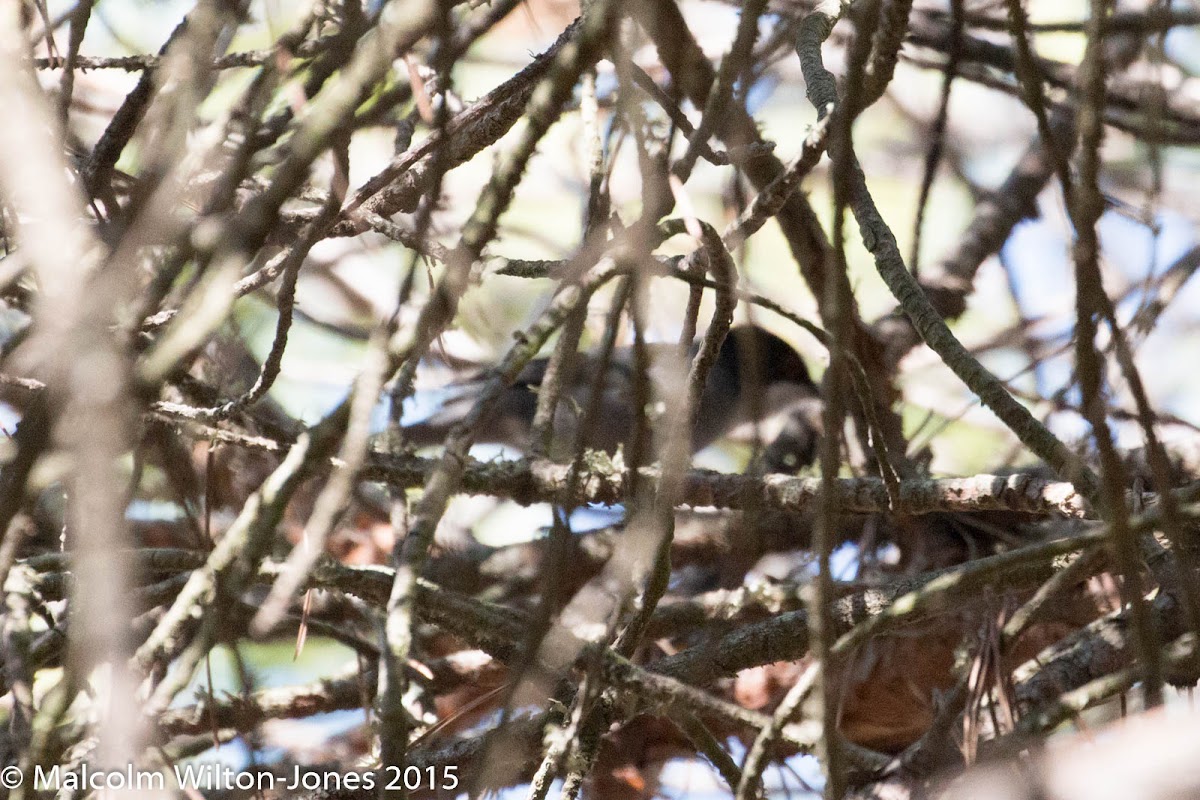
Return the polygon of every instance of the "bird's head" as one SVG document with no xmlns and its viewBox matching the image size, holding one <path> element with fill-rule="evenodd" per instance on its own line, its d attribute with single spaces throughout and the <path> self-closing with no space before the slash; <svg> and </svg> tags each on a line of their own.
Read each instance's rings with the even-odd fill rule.
<svg viewBox="0 0 1200 800">
<path fill-rule="evenodd" d="M 803 360 L 790 344 L 774 334 L 760 327 L 751 325 L 732 329 L 723 344 L 718 357 L 718 367 L 728 370 L 742 384 L 765 387 L 777 384 L 793 384 L 798 387 L 816 389 Z"/>
<path fill-rule="evenodd" d="M 732 329 L 720 349 L 702 408 L 730 408 L 730 417 L 738 423 L 729 431 L 733 438 L 764 435 L 768 444 L 769 470 L 791 472 L 812 462 L 820 433 L 820 411 L 819 390 L 813 382 L 803 359 L 785 340 L 756 325 Z"/>
</svg>

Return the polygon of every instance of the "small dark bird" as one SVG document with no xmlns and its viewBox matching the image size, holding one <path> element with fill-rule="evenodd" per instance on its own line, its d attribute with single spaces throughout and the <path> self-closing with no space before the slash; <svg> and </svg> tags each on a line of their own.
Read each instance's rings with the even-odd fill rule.
<svg viewBox="0 0 1200 800">
<path fill-rule="evenodd" d="M 784 340 L 755 325 L 731 329 L 709 374 L 701 399 L 691 445 L 695 453 L 739 426 L 815 400 L 818 392 L 801 357 Z M 633 348 L 618 348 L 611 355 L 594 432 L 585 446 L 613 453 L 620 444 L 628 448 L 637 420 L 633 404 L 635 381 Z M 502 444 L 528 451 L 530 428 L 537 406 L 537 393 L 545 376 L 548 358 L 533 360 L 486 414 L 475 441 Z M 592 381 L 601 362 L 598 354 L 577 353 L 565 378 L 554 426 L 553 458 L 569 457 L 578 424 L 590 399 Z M 682 354 L 675 344 L 647 344 L 650 360 L 650 379 L 656 387 L 649 412 L 652 428 L 662 428 L 662 417 L 683 411 L 687 363 L 663 368 Z M 456 383 L 451 390 L 454 395 L 427 419 L 404 428 L 404 441 L 419 447 L 441 443 L 453 425 L 462 419 L 473 404 L 484 379 L 481 375 Z M 808 438 L 805 451 L 787 462 L 794 469 L 811 463 L 814 438 Z M 688 352 L 689 359 L 699 350 L 697 343 Z"/>
</svg>

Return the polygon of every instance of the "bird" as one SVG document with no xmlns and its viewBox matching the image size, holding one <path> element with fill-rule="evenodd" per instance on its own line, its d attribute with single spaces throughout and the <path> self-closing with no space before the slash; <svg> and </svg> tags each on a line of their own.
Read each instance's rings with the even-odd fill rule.
<svg viewBox="0 0 1200 800">
<path fill-rule="evenodd" d="M 720 348 L 701 395 L 691 442 L 693 454 L 744 424 L 817 400 L 819 393 L 801 356 L 782 338 L 755 324 L 733 327 Z M 549 358 L 542 357 L 532 360 L 484 414 L 476 431 L 475 442 L 505 445 L 522 452 L 531 451 L 530 431 Z M 634 405 L 635 369 L 633 347 L 615 348 L 610 357 L 595 425 L 584 446 L 612 454 L 629 448 L 637 417 Z M 591 397 L 593 379 L 602 362 L 599 353 L 577 352 L 566 373 L 554 423 L 550 457 L 558 460 L 573 455 L 577 428 Z M 468 414 L 488 375 L 481 372 L 450 384 L 441 407 L 421 421 L 403 427 L 403 442 L 418 449 L 443 443 L 451 428 Z M 681 349 L 672 343 L 648 343 L 646 347 L 650 362 L 649 375 L 657 390 L 648 411 L 652 428 L 663 428 L 663 418 L 680 411 L 685 398 L 687 363 L 679 364 Z M 802 452 L 787 460 L 776 453 L 779 462 L 801 467 L 812 462 L 814 437 L 802 437 Z M 687 352 L 690 360 L 700 348 L 697 342 Z"/>
</svg>

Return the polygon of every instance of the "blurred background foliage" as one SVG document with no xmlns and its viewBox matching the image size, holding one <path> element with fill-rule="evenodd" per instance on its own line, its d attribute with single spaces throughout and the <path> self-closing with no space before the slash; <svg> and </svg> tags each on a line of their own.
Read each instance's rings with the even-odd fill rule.
<svg viewBox="0 0 1200 800">
<path fill-rule="evenodd" d="M 1065 350 L 1073 319 L 1069 228 L 1058 189 L 1048 188 L 1039 199 L 1038 216 L 1020 225 L 1000 255 L 983 266 L 967 313 L 951 326 L 990 369 L 1029 396 L 1051 397 L 1070 383 L 1070 352 Z M 310 258 L 328 269 L 305 271 L 298 292 L 299 323 L 273 395 L 288 410 L 311 422 L 347 392 L 371 321 L 394 295 L 410 256 L 403 246 L 369 235 L 320 243 Z M 1111 128 L 1104 143 L 1105 191 L 1112 201 L 1099 226 L 1114 293 L 1129 318 L 1144 304 L 1156 277 L 1195 244 L 1192 189 L 1200 163 L 1191 147 L 1156 146 Z M 929 198 L 919 260 L 926 263 L 945 254 L 970 218 L 974 197 L 987 193 L 1007 174 L 1037 129 L 1018 97 L 960 80 L 951 97 L 947 152 Z M 940 72 L 902 60 L 888 93 L 856 125 L 856 143 L 874 196 L 905 254 L 910 253 L 929 124 L 940 97 Z M 580 118 L 573 114 L 554 127 L 543 141 L 491 251 L 515 258 L 563 258 L 579 241 L 586 191 L 586 163 Z M 929 351 L 916 350 L 900 373 L 908 432 L 937 432 L 932 471 L 942 474 L 969 474 L 997 467 L 996 456 L 1014 441 Z M 455 93 L 468 102 L 499 84 L 554 40 L 578 9 L 572 2 L 530 0 L 473 46 L 454 71 Z M 1137 351 L 1154 406 L 1196 425 L 1197 371 L 1179 368 L 1196 349 L 1200 289 L 1189 283 Z M 462 303 L 456 328 L 470 337 L 457 345 L 464 357 L 491 362 L 511 336 L 539 315 L 554 289 L 552 281 L 497 277 L 473 289 Z M 747 106 L 784 161 L 796 154 L 816 113 L 805 99 L 798 61 L 786 54 L 763 68 L 747 91 Z M 82 51 L 96 56 L 152 52 L 190 6 L 190 2 L 100 1 Z M 737 255 L 747 285 L 812 320 L 816 307 L 773 220 Z M 496 150 L 488 149 L 448 175 L 434 229 L 450 244 L 490 174 Z M 72 117 L 82 140 L 96 137 L 137 76 L 105 69 L 80 75 L 80 89 L 95 108 Z M 701 161 L 686 190 L 698 216 L 716 222 L 732 219 L 731 193 L 747 189 L 730 184 L 729 171 Z M 847 239 L 852 285 L 865 318 L 872 319 L 894 306 L 850 220 Z M 715 59 L 728 48 L 736 23 L 737 7 L 721 2 L 686 2 L 683 10 L 702 47 Z M 250 22 L 239 30 L 230 50 L 263 49 L 296 20 L 303 3 L 253 3 Z M 612 150 L 613 207 L 628 219 L 641 203 L 634 148 L 623 138 Z M 354 137 L 351 185 L 366 181 L 391 155 L 396 132 L 385 124 Z M 258 298 L 241 301 L 236 323 L 260 360 L 270 347 L 276 310 Z M 1178 26 L 1165 36 L 1166 67 L 1177 83 L 1199 65 L 1200 31 Z M 665 341 L 677 332 L 685 288 L 676 281 L 653 282 L 654 332 Z M 1085 45 L 1082 33 L 1048 32 L 1033 37 L 1041 56 L 1076 64 Z M 204 109 L 214 117 L 246 85 L 251 69 L 224 70 Z M 1082 19 L 1085 2 L 1029 2 L 1032 24 Z M 824 349 L 785 323 L 760 310 L 762 321 L 803 351 L 820 372 Z M 827 224 L 831 203 L 824 163 L 803 187 Z M 1083 433 L 1075 414 L 1054 414 L 1051 428 L 1069 436 Z M 603 292 L 594 304 L 590 341 L 596 340 L 608 296 Z M 616 87 L 602 64 L 599 87 L 602 98 Z M 136 173 L 136 147 L 129 147 L 121 165 Z M 647 102 L 645 111 L 667 128 L 661 111 Z M 761 22 L 766 36 L 779 21 L 768 14 Z M 1058 354 L 1030 361 L 1030 347 Z M 51 13 L 60 13 L 69 3 L 50 3 Z M 516 133 L 512 131 L 496 145 L 501 151 Z M 1125 445 L 1139 434 L 1131 422 Z"/>
</svg>

